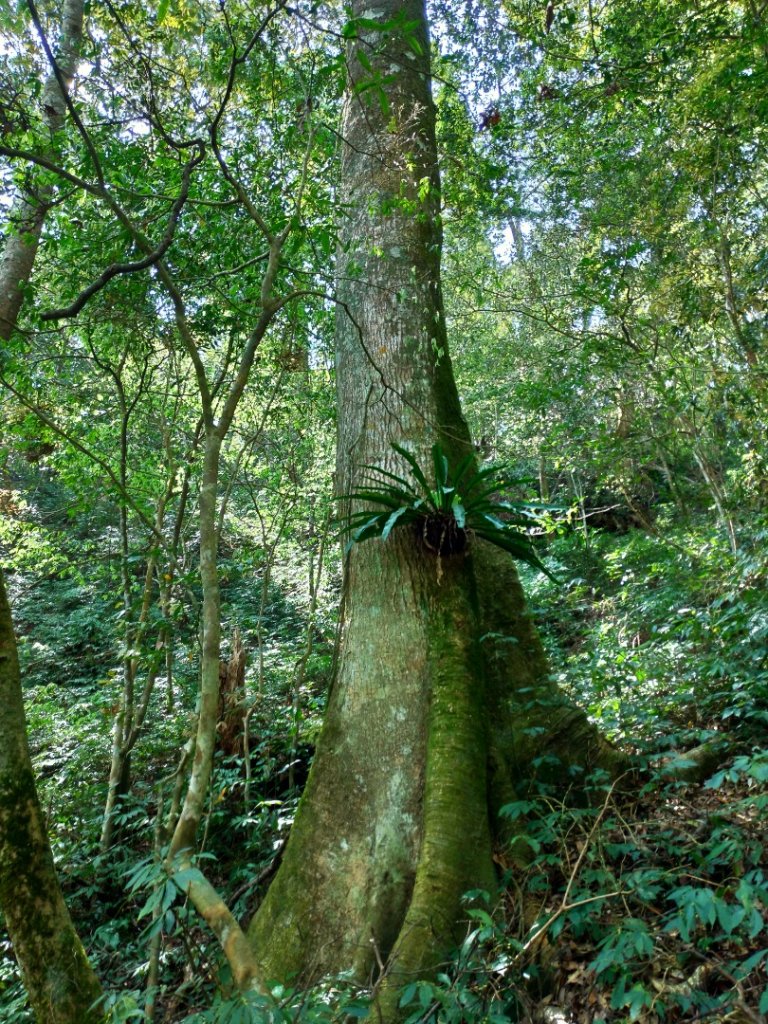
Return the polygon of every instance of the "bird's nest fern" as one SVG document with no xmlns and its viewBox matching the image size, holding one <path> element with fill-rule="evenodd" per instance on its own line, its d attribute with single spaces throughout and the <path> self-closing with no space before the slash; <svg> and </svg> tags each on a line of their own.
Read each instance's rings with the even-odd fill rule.
<svg viewBox="0 0 768 1024">
<path fill-rule="evenodd" d="M 386 540 L 393 530 L 411 526 L 425 548 L 439 558 L 464 552 L 474 536 L 482 538 L 555 579 L 539 558 L 527 529 L 541 521 L 551 506 L 541 504 L 500 500 L 495 496 L 503 485 L 500 470 L 493 467 L 477 470 L 474 454 L 466 455 L 451 473 L 448 460 L 438 443 L 432 447 L 434 485 L 430 484 L 427 474 L 411 452 L 394 443 L 393 448 L 409 466 L 412 477 L 410 481 L 379 466 L 366 465 L 365 484 L 343 498 L 375 507 L 352 512 L 341 520 L 343 531 L 350 534 L 348 546 L 376 537 Z"/>
</svg>

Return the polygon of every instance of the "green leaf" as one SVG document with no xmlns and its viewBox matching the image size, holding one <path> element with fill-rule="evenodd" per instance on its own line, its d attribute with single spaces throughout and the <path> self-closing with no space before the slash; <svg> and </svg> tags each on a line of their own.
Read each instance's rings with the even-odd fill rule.
<svg viewBox="0 0 768 1024">
<path fill-rule="evenodd" d="M 386 540 L 394 526 L 397 524 L 400 519 L 410 511 L 407 507 L 401 507 L 392 513 L 387 520 L 381 533 L 382 540 Z"/>
<path fill-rule="evenodd" d="M 448 485 L 448 461 L 439 444 L 435 444 L 432 448 L 432 454 L 436 484 L 441 489 Z"/>
<path fill-rule="evenodd" d="M 466 911 L 466 916 L 471 919 L 479 921 L 482 925 L 493 928 L 494 924 L 493 920 L 490 915 L 485 909 L 479 908 L 471 908 Z"/>
<path fill-rule="evenodd" d="M 506 804 L 499 809 L 499 815 L 508 818 L 513 821 L 529 813 L 537 806 L 534 801 L 517 801 Z"/>
<path fill-rule="evenodd" d="M 458 489 L 468 469 L 474 465 L 475 465 L 475 457 L 474 453 L 469 453 L 460 460 L 453 475 L 454 486 Z"/>
<path fill-rule="evenodd" d="M 717 920 L 725 933 L 729 935 L 736 929 L 746 916 L 746 910 L 743 906 L 728 904 L 721 900 L 716 905 Z"/>
<path fill-rule="evenodd" d="M 186 868 L 174 873 L 171 877 L 171 881 L 182 893 L 186 893 L 191 882 L 198 881 L 203 877 L 199 869 L 193 867 L 191 868 Z"/>
<path fill-rule="evenodd" d="M 475 490 L 478 484 L 492 482 L 492 485 L 487 487 L 486 493 L 493 493 L 500 485 L 498 478 L 499 474 L 499 470 L 495 467 L 487 467 L 477 471 L 471 478 L 465 489 L 468 493 Z"/>
<path fill-rule="evenodd" d="M 430 486 L 422 470 L 414 456 L 406 449 L 393 442 L 392 447 L 408 464 L 411 468 L 413 475 L 424 490 L 425 494 L 430 493 Z"/>
<path fill-rule="evenodd" d="M 415 1000 L 418 990 L 418 983 L 411 983 L 402 990 L 399 1001 L 399 1006 L 402 1007 L 407 1006 Z"/>
<path fill-rule="evenodd" d="M 768 948 L 766 948 L 754 953 L 739 965 L 740 970 L 744 975 L 750 972 L 756 967 L 768 956 Z"/>
<path fill-rule="evenodd" d="M 375 31 L 384 32 L 390 31 L 397 26 L 394 20 L 382 21 L 365 17 L 361 17 L 355 20 L 360 27 Z"/>
<path fill-rule="evenodd" d="M 343 1015 L 346 1017 L 351 1017 L 357 1019 L 365 1019 L 369 1017 L 371 1012 L 370 1007 L 363 1003 L 348 1003 L 343 1005 Z"/>
<path fill-rule="evenodd" d="M 638 1019 L 645 1008 L 651 1005 L 652 999 L 651 994 L 640 984 L 634 984 L 627 995 L 627 1004 L 630 1015 L 630 1020 L 634 1021 Z"/>
<path fill-rule="evenodd" d="M 369 470 L 370 470 L 381 476 L 385 477 L 394 481 L 407 491 L 414 493 L 412 485 L 403 478 L 381 467 L 369 465 L 362 467 Z"/>
<path fill-rule="evenodd" d="M 408 35 L 406 38 L 406 43 L 412 51 L 414 53 L 418 56 L 422 56 L 424 52 L 423 45 L 419 39 L 412 35 Z"/>
<path fill-rule="evenodd" d="M 458 495 L 454 495 L 452 505 L 452 510 L 457 526 L 461 529 L 465 528 L 466 522 L 466 515 L 465 510 Z"/>
<path fill-rule="evenodd" d="M 479 502 L 492 498 L 493 505 L 498 505 L 498 500 L 493 496 L 499 491 L 501 484 L 498 479 L 485 479 L 483 488 L 472 495 L 472 500 Z M 475 482 L 473 480 L 473 489 Z"/>
<path fill-rule="evenodd" d="M 352 493 L 348 495 L 342 496 L 344 500 L 349 500 L 365 502 L 370 502 L 392 508 L 398 507 L 404 504 L 410 504 L 410 495 L 392 488 L 366 488 Z"/>
<path fill-rule="evenodd" d="M 357 528 L 352 534 L 351 543 L 360 542 L 371 537 L 379 535 L 383 527 L 384 521 L 383 514 L 380 514 L 367 521 L 364 525 Z"/>
<path fill-rule="evenodd" d="M 507 551 L 519 560 L 523 561 L 542 572 L 555 583 L 560 583 L 557 578 L 543 563 L 536 554 L 530 542 L 522 539 L 521 535 L 506 531 L 474 527 L 475 533 L 501 549 Z"/>
<path fill-rule="evenodd" d="M 386 93 L 383 88 L 378 87 L 377 94 L 381 113 L 384 118 L 388 118 L 390 114 L 390 104 Z M 392 84 L 392 80 L 394 76 L 388 76 L 385 80 L 388 84 Z"/>
<path fill-rule="evenodd" d="M 507 530 L 507 524 L 497 516 L 483 511 L 482 517 L 496 529 L 502 531 Z"/>
</svg>

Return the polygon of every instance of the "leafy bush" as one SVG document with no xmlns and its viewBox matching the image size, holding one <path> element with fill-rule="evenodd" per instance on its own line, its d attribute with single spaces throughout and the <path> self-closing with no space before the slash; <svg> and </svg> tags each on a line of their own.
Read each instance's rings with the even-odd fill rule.
<svg viewBox="0 0 768 1024">
<path fill-rule="evenodd" d="M 586 781 L 594 800 L 593 806 L 574 808 L 555 799 L 546 788 L 534 798 L 506 805 L 501 814 L 526 824 L 517 842 L 525 846 L 529 867 L 509 873 L 510 888 L 494 901 L 481 891 L 467 894 L 468 934 L 449 965 L 432 980 L 415 981 L 404 988 L 401 1001 L 407 1023 L 485 1021 L 501 1024 L 529 1019 L 535 1007 L 550 1006 L 554 1016 L 597 1021 L 683 1022 L 708 1017 L 721 1020 L 738 1013 L 755 1020 L 768 1009 L 768 865 L 765 861 L 765 829 L 754 828 L 767 799 L 759 786 L 767 772 L 763 752 L 718 772 L 705 787 L 682 789 L 652 774 L 638 800 L 632 800 L 598 775 Z"/>
</svg>

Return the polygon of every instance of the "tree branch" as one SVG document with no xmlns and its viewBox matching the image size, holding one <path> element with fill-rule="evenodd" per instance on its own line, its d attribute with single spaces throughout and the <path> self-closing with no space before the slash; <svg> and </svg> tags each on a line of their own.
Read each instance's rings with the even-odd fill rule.
<svg viewBox="0 0 768 1024">
<path fill-rule="evenodd" d="M 78 297 L 68 306 L 52 310 L 42 314 L 41 319 L 45 321 L 53 321 L 76 316 L 91 298 L 100 291 L 116 276 L 138 272 L 156 264 L 160 261 L 172 243 L 180 216 L 188 196 L 192 171 L 200 162 L 205 154 L 201 144 L 194 157 L 188 161 L 184 168 L 180 193 L 173 205 L 167 228 L 159 244 L 142 259 L 125 263 L 115 263 L 106 268 L 99 277 L 80 293 Z"/>
</svg>

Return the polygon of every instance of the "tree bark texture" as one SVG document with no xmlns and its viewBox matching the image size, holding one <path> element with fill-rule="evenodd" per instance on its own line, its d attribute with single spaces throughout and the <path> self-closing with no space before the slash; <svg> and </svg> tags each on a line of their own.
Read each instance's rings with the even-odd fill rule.
<svg viewBox="0 0 768 1024">
<path fill-rule="evenodd" d="M 494 888 L 492 850 L 497 806 L 514 799 L 518 780 L 530 772 L 532 755 L 552 749 L 575 762 L 605 757 L 606 751 L 582 714 L 563 702 L 548 680 L 542 648 L 525 610 L 521 588 L 511 558 L 483 542 L 472 540 L 466 553 L 436 557 L 414 530 L 405 529 L 352 547 L 346 564 L 343 633 L 339 664 L 316 756 L 279 871 L 248 932 L 265 979 L 310 978 L 351 969 L 360 981 L 374 976 L 380 963 L 388 964 L 378 995 L 384 1019 L 396 1016 L 396 990 L 409 979 L 433 970 L 458 939 L 462 894 L 471 888 Z M 440 190 L 429 69 L 429 43 L 422 0 L 354 0 L 351 17 L 367 19 L 348 49 L 349 82 L 342 123 L 341 205 L 344 213 L 337 268 L 338 488 L 344 494 L 362 485 L 361 466 L 375 465 L 407 477 L 409 471 L 390 446 L 397 441 L 428 467 L 432 445 L 439 441 L 452 466 L 472 448 L 450 365 L 440 284 Z M 388 32 L 367 27 L 371 19 L 390 26 Z M 375 85 L 377 74 L 387 83 L 383 93 Z"/>
<path fill-rule="evenodd" d="M 3 577 L 0 572 L 0 904 L 33 1010 L 40 1024 L 96 1024 L 104 1014 L 92 1008 L 102 991 L 73 925 L 61 893 L 43 816 L 36 790 L 29 749 L 16 643 Z M 0 339 L 8 341 L 14 329 L 32 271 L 51 192 L 47 186 L 39 185 L 13 203 L 0 268 Z M 83 0 L 65 0 L 57 60 L 60 78 L 51 71 L 43 90 L 42 119 L 53 141 L 64 122 L 66 104 L 62 86 L 68 89 L 73 78 L 83 30 Z"/>
<path fill-rule="evenodd" d="M 36 791 L 27 739 L 16 645 L 3 577 L 0 573 L 0 905 L 36 1018 L 42 1024 L 95 1024 L 103 1019 L 103 1014 L 90 1008 L 102 993 L 73 926 L 59 887 L 42 811 Z"/>
<path fill-rule="evenodd" d="M 182 810 L 171 841 L 168 857 L 169 865 L 184 851 L 189 855 L 194 851 L 198 826 L 203 815 L 213 763 L 219 707 L 219 668 L 221 625 L 220 592 L 218 569 L 217 503 L 221 436 L 217 429 L 207 430 L 199 502 L 200 556 L 200 574 L 203 591 L 201 673 L 196 744 L 189 784 Z"/>
<path fill-rule="evenodd" d="M 10 213 L 5 244 L 0 265 L 0 338 L 7 340 L 15 327 L 23 300 L 25 287 L 29 283 L 49 203 L 53 195 L 52 186 L 34 181 L 27 194 L 19 196 L 13 204 Z M 51 71 L 44 85 L 41 107 L 42 121 L 49 134 L 48 150 L 56 151 L 56 134 L 65 125 L 66 101 L 61 87 L 69 88 L 74 78 L 83 30 L 83 0 L 66 0 L 63 6 L 62 25 L 56 59 L 62 81 Z"/>
</svg>

